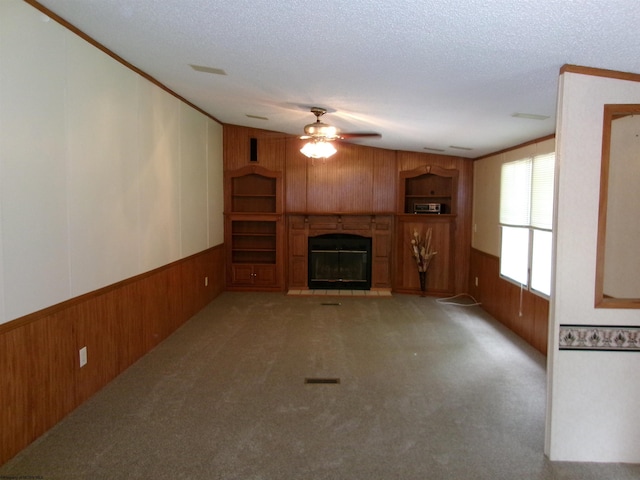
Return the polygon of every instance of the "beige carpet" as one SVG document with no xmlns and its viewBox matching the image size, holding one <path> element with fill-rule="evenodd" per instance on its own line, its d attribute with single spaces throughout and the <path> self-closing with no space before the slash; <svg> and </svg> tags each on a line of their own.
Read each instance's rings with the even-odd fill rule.
<svg viewBox="0 0 640 480">
<path fill-rule="evenodd" d="M 226 292 L 169 338 L 0 470 L 0 477 L 39 476 L 44 479 L 456 479 L 490 480 L 537 479 L 640 479 L 640 466 L 613 464 L 550 463 L 543 455 L 545 395 L 545 359 L 478 308 L 444 305 L 431 298 L 401 295 L 383 298 L 343 297 L 327 302 L 321 297 Z M 340 381 L 336 383 L 304 383 L 308 378 Z"/>
</svg>

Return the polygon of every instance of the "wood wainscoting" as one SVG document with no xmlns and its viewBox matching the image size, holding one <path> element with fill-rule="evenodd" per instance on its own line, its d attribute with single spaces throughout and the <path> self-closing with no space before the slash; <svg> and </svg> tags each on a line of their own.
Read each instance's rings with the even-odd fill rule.
<svg viewBox="0 0 640 480">
<path fill-rule="evenodd" d="M 224 260 L 224 246 L 220 245 L 171 264 L 1 325 L 0 334 L 0 465 L 5 463 L 154 347 L 221 293 L 225 289 Z M 87 347 L 88 362 L 83 368 L 79 367 L 79 349 Z"/>
<path fill-rule="evenodd" d="M 548 331 L 549 301 L 524 289 L 521 293 L 520 287 L 501 278 L 499 274 L 499 258 L 472 248 L 470 258 L 469 281 L 469 292 L 481 304 L 483 309 L 489 313 L 543 354 L 547 355 Z"/>
</svg>

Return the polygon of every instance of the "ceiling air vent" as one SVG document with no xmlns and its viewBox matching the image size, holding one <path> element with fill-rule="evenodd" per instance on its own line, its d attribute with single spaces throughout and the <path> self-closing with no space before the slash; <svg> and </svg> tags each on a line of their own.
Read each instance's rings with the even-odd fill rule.
<svg viewBox="0 0 640 480">
<path fill-rule="evenodd" d="M 305 378 L 304 383 L 307 384 L 340 384 L 340 379 L 338 378 Z"/>
</svg>

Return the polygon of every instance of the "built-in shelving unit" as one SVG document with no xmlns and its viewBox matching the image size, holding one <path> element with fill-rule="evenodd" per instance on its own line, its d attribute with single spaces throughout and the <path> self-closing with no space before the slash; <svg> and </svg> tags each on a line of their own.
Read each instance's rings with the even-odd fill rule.
<svg viewBox="0 0 640 480">
<path fill-rule="evenodd" d="M 238 213 L 242 212 L 255 213 L 276 213 L 277 208 L 276 179 L 269 177 L 265 177 L 259 174 L 252 173 L 247 175 L 231 178 L 232 202 L 231 211 Z"/>
<path fill-rule="evenodd" d="M 227 284 L 230 289 L 243 289 L 259 287 L 268 290 L 278 290 L 282 288 L 282 197 L 281 176 L 279 172 L 274 172 L 255 165 L 251 165 L 231 172 L 226 172 L 226 218 L 225 241 L 228 253 Z"/>
<path fill-rule="evenodd" d="M 273 220 L 231 220 L 232 244 L 231 248 L 232 254 L 232 263 L 251 263 L 272 264 L 276 264 L 277 240 L 277 221 Z"/>
<path fill-rule="evenodd" d="M 415 169 L 399 172 L 399 178 L 396 223 L 396 237 L 397 241 L 396 258 L 396 290 L 405 293 L 416 293 L 420 291 L 417 269 L 410 247 L 414 231 L 424 236 L 429 228 L 432 233 L 432 247 L 437 252 L 427 273 L 427 290 L 430 294 L 441 295 L 453 294 L 455 287 L 455 232 L 457 208 L 457 196 L 458 170 L 426 165 Z"/>
<path fill-rule="evenodd" d="M 401 193 L 399 209 L 402 213 L 409 214 L 424 212 L 429 212 L 426 208 L 421 211 L 420 206 L 432 204 L 439 206 L 436 213 L 443 214 L 455 214 L 455 197 L 454 192 L 457 179 L 457 172 L 436 167 L 427 167 L 400 173 Z"/>
</svg>

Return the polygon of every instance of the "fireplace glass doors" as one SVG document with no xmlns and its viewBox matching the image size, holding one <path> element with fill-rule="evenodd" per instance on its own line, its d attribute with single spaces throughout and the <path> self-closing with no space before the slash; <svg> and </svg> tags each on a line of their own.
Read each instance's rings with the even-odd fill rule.
<svg viewBox="0 0 640 480">
<path fill-rule="evenodd" d="M 346 234 L 329 234 L 308 238 L 308 247 L 309 257 L 308 284 L 310 289 L 338 289 L 369 290 L 371 286 L 371 238 Z"/>
</svg>

